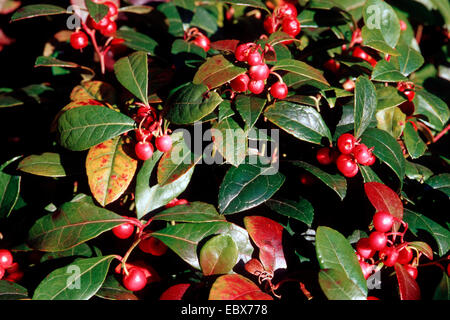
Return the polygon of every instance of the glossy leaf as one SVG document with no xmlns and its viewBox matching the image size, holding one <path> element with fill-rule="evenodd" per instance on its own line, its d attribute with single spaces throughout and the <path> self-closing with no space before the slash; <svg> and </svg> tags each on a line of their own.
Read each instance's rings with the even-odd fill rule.
<svg viewBox="0 0 450 320">
<path fill-rule="evenodd" d="M 225 275 L 218 278 L 213 284 L 210 291 L 209 296 L 209 300 L 274 300 L 271 296 L 261 291 L 261 289 L 254 283 L 250 280 L 238 274 L 234 274 L 230 275 Z"/>
<path fill-rule="evenodd" d="M 416 159 L 420 157 L 424 154 L 427 149 L 426 145 L 423 141 L 418 132 L 414 129 L 413 125 L 409 122 L 407 122 L 405 126 L 405 128 L 403 132 L 403 140 L 407 149 L 408 152 L 412 159 Z"/>
<path fill-rule="evenodd" d="M 250 260 L 253 250 L 246 230 L 229 222 L 223 221 L 217 222 L 193 223 L 184 223 L 173 225 L 152 233 L 152 236 L 162 241 L 182 259 L 196 269 L 201 269 L 197 253 L 198 244 L 206 237 L 216 234 L 225 234 L 231 236 L 238 248 L 239 258 L 246 262 Z"/>
<path fill-rule="evenodd" d="M 255 207 L 271 198 L 275 192 L 279 189 L 284 182 L 285 178 L 281 173 L 277 172 L 273 173 L 273 168 L 244 163 L 236 167 L 231 167 L 227 172 L 221 184 L 218 197 L 218 205 L 219 211 L 223 214 L 231 214 L 249 209 Z"/>
<path fill-rule="evenodd" d="M 134 176 L 137 166 L 137 161 L 130 156 L 130 146 L 126 144 L 125 140 L 120 137 L 113 138 L 91 148 L 87 154 L 86 163 L 86 172 L 90 189 L 94 197 L 103 207 L 119 198 L 128 187 Z"/>
<path fill-rule="evenodd" d="M 409 242 L 408 246 L 411 247 L 415 248 L 419 251 L 423 253 L 428 259 L 433 260 L 433 251 L 430 246 L 426 243 L 421 241 L 412 241 L 414 242 Z"/>
<path fill-rule="evenodd" d="M 236 110 L 238 111 L 244 121 L 246 125 L 246 131 L 250 129 L 254 126 L 258 119 L 262 111 L 265 106 L 267 100 L 256 96 L 250 95 L 239 95 L 236 97 L 235 104 Z"/>
<path fill-rule="evenodd" d="M 430 178 L 433 174 L 431 170 L 424 166 L 410 161 L 406 161 L 406 171 L 405 173 L 408 178 L 416 180 L 422 183 Z"/>
<path fill-rule="evenodd" d="M 329 87 L 329 84 L 320 71 L 301 61 L 290 59 L 284 59 L 277 61 L 272 70 L 272 71 L 281 70 L 287 71 L 295 74 L 303 76 L 310 80 L 314 80 Z"/>
<path fill-rule="evenodd" d="M 436 175 L 427 180 L 427 184 L 431 186 L 434 189 L 444 192 L 446 195 L 450 197 L 450 174 L 448 173 L 444 173 L 442 174 Z"/>
<path fill-rule="evenodd" d="M 65 8 L 53 5 L 43 4 L 36 4 L 32 5 L 24 6 L 20 8 L 12 15 L 11 20 L 12 22 L 24 19 L 32 18 L 40 16 L 46 16 L 60 14 L 64 14 L 68 12 Z"/>
<path fill-rule="evenodd" d="M 31 248 L 43 251 L 51 251 L 49 252 L 63 251 L 71 248 L 98 236 L 98 235 L 128 221 L 127 219 L 110 211 L 85 202 L 68 202 L 64 204 L 55 212 L 38 219 L 29 231 L 27 242 Z"/>
<path fill-rule="evenodd" d="M 240 165 L 245 159 L 247 151 L 247 135 L 237 122 L 230 117 L 227 118 L 219 122 L 217 122 L 212 126 L 211 133 L 214 145 L 216 149 L 225 159 L 229 163 L 236 167 Z"/>
<path fill-rule="evenodd" d="M 427 121 L 431 127 L 437 130 L 442 130 L 450 117 L 450 111 L 448 107 L 445 102 L 438 97 L 424 90 L 417 90 L 415 95 L 414 104 L 416 108 L 415 114 L 419 114 L 427 116 Z"/>
<path fill-rule="evenodd" d="M 442 278 L 435 291 L 433 296 L 433 300 L 450 300 L 450 278 L 444 271 L 443 274 Z"/>
<path fill-rule="evenodd" d="M 151 55 L 155 55 L 155 49 L 158 44 L 155 40 L 146 35 L 130 29 L 121 29 L 116 32 L 116 38 L 122 39 L 124 40 L 123 45 L 124 45 L 132 49 L 137 51 L 141 51 Z"/>
<path fill-rule="evenodd" d="M 144 5 L 134 5 L 130 6 L 124 6 L 120 8 L 119 7 L 119 12 L 131 13 L 138 14 L 146 14 L 150 13 L 153 9 L 153 7 Z"/>
<path fill-rule="evenodd" d="M 210 222 L 225 221 L 225 217 L 217 212 L 214 206 L 210 204 L 202 202 L 189 202 L 191 203 L 176 206 L 165 210 L 153 216 L 153 220 L 173 221 L 178 222 L 182 222 L 201 223 Z"/>
<path fill-rule="evenodd" d="M 182 300 L 182 299 L 184 295 L 191 285 L 192 284 L 186 283 L 182 283 L 180 284 L 174 285 L 165 290 L 161 295 L 159 300 Z"/>
<path fill-rule="evenodd" d="M 368 28 L 379 30 L 382 35 L 384 40 L 390 47 L 394 48 L 397 44 L 399 40 L 400 36 L 400 25 L 399 20 L 395 12 L 391 6 L 385 2 L 381 0 L 368 0 L 365 5 L 363 9 L 363 15 L 365 23 Z"/>
<path fill-rule="evenodd" d="M 17 175 L 12 175 L 4 171 L 4 169 L 13 162 L 19 158 L 17 157 L 3 163 L 0 167 L 0 218 L 8 217 L 16 205 L 19 198 L 20 193 L 20 189 L 21 177 Z"/>
<path fill-rule="evenodd" d="M 81 69 L 81 72 L 84 78 L 84 80 L 91 80 L 95 75 L 95 74 L 94 70 L 88 67 L 71 62 L 65 61 L 49 56 L 39 56 L 38 58 L 37 56 L 34 67 L 49 67 L 70 68 L 74 68 Z"/>
<path fill-rule="evenodd" d="M 397 49 L 400 54 L 399 56 L 393 58 L 393 60 L 398 62 L 400 72 L 405 76 L 409 76 L 413 72 L 420 68 L 424 62 L 424 58 L 419 52 L 414 49 L 403 43 L 400 43 L 397 47 Z"/>
<path fill-rule="evenodd" d="M 348 277 L 346 273 L 340 270 L 336 269 L 323 269 L 319 271 L 319 284 L 322 290 L 326 296 L 329 300 L 366 300 L 366 295 L 362 293 L 360 288 L 350 279 Z"/>
<path fill-rule="evenodd" d="M 329 187 L 337 193 L 341 200 L 345 198 L 347 190 L 347 183 L 345 177 L 339 174 L 332 175 L 320 169 L 305 162 L 301 161 L 294 161 L 293 164 L 302 168 L 306 170 L 318 178 L 323 182 Z"/>
<path fill-rule="evenodd" d="M 124 287 L 113 275 L 109 275 L 103 283 L 100 289 L 97 291 L 96 296 L 103 299 L 112 300 L 138 300 L 138 297 Z"/>
<path fill-rule="evenodd" d="M 93 250 L 88 244 L 84 243 L 80 244 L 67 250 L 55 252 L 48 252 L 43 255 L 40 260 L 40 263 L 53 260 L 63 258 L 78 257 L 82 257 L 89 258 L 94 256 L 95 254 Z"/>
<path fill-rule="evenodd" d="M 282 243 L 282 239 L 283 227 L 277 222 L 265 217 L 259 216 L 246 216 L 244 219 L 244 225 L 253 241 L 259 249 L 259 259 L 264 267 L 265 270 L 269 272 L 273 272 L 279 269 L 287 269 L 287 264 L 284 255 Z"/>
<path fill-rule="evenodd" d="M 139 51 L 120 59 L 114 64 L 114 70 L 117 80 L 128 90 L 144 103 L 148 106 L 148 71 L 147 52 Z"/>
<path fill-rule="evenodd" d="M 272 122 L 290 134 L 301 140 L 317 144 L 321 144 L 322 138 L 328 138 L 331 142 L 332 138 L 329 129 L 319 113 L 312 107 L 300 105 L 284 101 L 278 101 L 265 109 L 264 116 L 266 117 Z"/>
<path fill-rule="evenodd" d="M 359 165 L 359 169 L 363 178 L 364 182 L 364 183 L 373 182 L 377 182 L 382 183 L 381 179 L 378 176 L 370 166 L 367 166 Z"/>
<path fill-rule="evenodd" d="M 182 39 L 177 39 L 173 42 L 171 52 L 174 56 L 175 55 L 182 53 L 188 53 L 197 55 L 203 58 L 207 57 L 206 56 L 206 52 L 203 49 L 196 45 L 190 42 L 188 42 Z"/>
<path fill-rule="evenodd" d="M 66 148 L 73 151 L 82 151 L 133 129 L 136 126 L 134 120 L 123 114 L 102 106 L 83 106 L 85 107 L 68 110 L 61 115 L 58 121 L 58 126 L 59 140 L 61 145 Z"/>
<path fill-rule="evenodd" d="M 167 102 L 167 111 L 165 117 L 170 121 L 176 124 L 190 124 L 203 118 L 214 110 L 223 100 L 216 92 L 208 92 L 208 87 L 203 84 L 198 84 L 188 83 L 173 93 L 169 98 Z"/>
<path fill-rule="evenodd" d="M 406 101 L 406 98 L 402 96 L 396 88 L 391 86 L 386 87 L 378 88 L 377 88 L 376 92 L 377 98 L 377 111 L 382 110 L 388 108 L 399 106 L 401 104 Z"/>
<path fill-rule="evenodd" d="M 354 250 L 346 238 L 342 234 L 335 230 L 328 227 L 321 226 L 317 228 L 316 235 L 316 255 L 321 269 L 332 269 L 342 273 L 358 287 L 353 290 L 358 293 L 354 296 L 361 297 L 367 297 L 367 285 Z M 336 276 L 339 274 L 327 274 L 331 277 Z"/>
<path fill-rule="evenodd" d="M 98 22 L 105 17 L 108 13 L 108 6 L 95 2 L 92 0 L 85 0 L 85 4 L 89 14 L 95 22 Z"/>
<path fill-rule="evenodd" d="M 450 248 L 450 231 L 442 226 L 431 219 L 423 215 L 407 209 L 405 209 L 403 218 L 405 222 L 408 222 L 409 230 L 416 235 L 419 229 L 424 230 L 431 234 L 436 241 L 439 249 L 439 256 L 442 256 L 448 252 Z"/>
<path fill-rule="evenodd" d="M 43 176 L 48 177 L 66 177 L 66 172 L 61 162 L 60 154 L 47 152 L 39 155 L 32 155 L 27 157 L 20 161 L 17 168 L 18 170 L 35 175 Z"/>
<path fill-rule="evenodd" d="M 57 269 L 49 274 L 37 287 L 33 295 L 33 300 L 87 300 L 96 294 L 105 280 L 110 264 L 116 256 L 111 255 L 107 256 L 84 259 L 78 259 L 68 266 Z"/>
<path fill-rule="evenodd" d="M 238 256 L 238 249 L 233 239 L 228 235 L 217 235 L 210 239 L 205 243 L 200 251 L 199 259 L 202 272 L 206 276 L 229 273 L 237 262 Z"/>
<path fill-rule="evenodd" d="M 216 17 L 207 9 L 205 7 L 199 6 L 194 6 L 194 14 L 190 23 L 191 26 L 195 26 L 205 31 L 208 36 L 212 35 L 217 32 L 218 28 L 217 21 Z"/>
<path fill-rule="evenodd" d="M 387 132 L 395 138 L 398 139 L 404 131 L 406 120 L 406 115 L 402 112 L 400 108 L 396 107 L 387 108 L 377 111 L 375 116 L 377 120 L 377 128 Z"/>
<path fill-rule="evenodd" d="M 280 214 L 303 222 L 310 227 L 312 223 L 314 215 L 314 209 L 311 203 L 307 200 L 301 197 L 300 196 L 298 201 L 295 201 L 283 199 L 269 199 L 266 203 L 272 210 Z"/>
<path fill-rule="evenodd" d="M 377 107 L 377 101 L 375 87 L 371 81 L 368 78 L 359 76 L 355 83 L 354 115 L 354 132 L 355 138 L 359 138 L 365 130 L 369 126 L 374 114 Z"/>
<path fill-rule="evenodd" d="M 182 37 L 184 33 L 183 24 L 183 22 L 179 12 L 178 12 L 177 8 L 174 3 L 170 2 L 166 2 L 168 3 L 163 3 L 157 7 L 157 10 L 161 12 L 165 15 L 166 19 L 166 21 L 165 21 L 168 26 L 168 32 L 175 37 Z"/>
<path fill-rule="evenodd" d="M 193 79 L 193 83 L 197 85 L 203 84 L 210 90 L 220 86 L 232 80 L 241 74 L 245 73 L 247 70 L 243 68 L 237 66 L 221 55 L 217 55 L 210 58 L 208 58 L 206 62 L 200 66 Z"/>
<path fill-rule="evenodd" d="M 0 280 L 0 300 L 20 300 L 24 299 L 28 300 L 29 298 L 27 289 L 18 284 L 11 281 L 4 280 Z"/>
<path fill-rule="evenodd" d="M 406 270 L 402 264 L 396 263 L 394 266 L 397 278 L 399 288 L 400 300 L 420 300 L 421 296 L 420 289 L 417 283 L 409 274 Z"/>
<path fill-rule="evenodd" d="M 366 25 L 362 27 L 361 32 L 363 40 L 363 45 L 369 47 L 373 49 L 392 56 L 398 56 L 399 54 L 395 49 L 386 43 L 382 33 L 379 29 L 369 29 Z"/>
<path fill-rule="evenodd" d="M 377 62 L 377 63 L 372 72 L 372 80 L 376 81 L 387 82 L 391 82 L 408 81 L 408 78 L 404 76 L 394 64 L 393 61 L 389 62 L 385 60 L 381 60 Z"/>
<path fill-rule="evenodd" d="M 374 147 L 373 154 L 380 160 L 387 164 L 395 173 L 398 177 L 401 183 L 405 174 L 405 160 L 400 146 L 396 140 L 390 134 L 385 131 L 378 129 L 372 128 L 368 128 L 361 137 L 363 143 L 365 144 L 370 148 Z"/>
</svg>

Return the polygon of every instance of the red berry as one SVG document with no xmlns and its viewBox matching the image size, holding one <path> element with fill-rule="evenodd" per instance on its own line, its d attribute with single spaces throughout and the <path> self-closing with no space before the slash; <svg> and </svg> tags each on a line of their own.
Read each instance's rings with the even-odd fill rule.
<svg viewBox="0 0 450 320">
<path fill-rule="evenodd" d="M 110 21 L 108 25 L 107 25 L 99 31 L 106 37 L 109 37 L 114 35 L 115 34 L 117 30 L 117 26 L 115 22 L 114 21 Z"/>
<path fill-rule="evenodd" d="M 363 274 L 364 278 L 367 280 L 370 276 L 373 270 L 374 270 L 374 266 L 364 261 L 359 261 L 359 263 L 361 267 Z"/>
<path fill-rule="evenodd" d="M 178 199 L 176 203 L 176 205 L 182 205 L 189 204 L 189 202 L 185 199 Z"/>
<path fill-rule="evenodd" d="M 166 252 L 168 248 L 163 242 L 158 239 L 153 237 L 149 237 L 149 238 L 142 240 L 139 244 L 139 248 L 144 252 L 151 254 L 155 256 L 161 256 Z"/>
<path fill-rule="evenodd" d="M 368 295 L 367 300 L 381 300 L 378 298 L 373 296 L 369 296 Z"/>
<path fill-rule="evenodd" d="M 330 59 L 324 63 L 324 68 L 328 69 L 329 70 L 335 74 L 337 74 L 340 68 L 340 63 L 337 61 L 333 59 Z"/>
<path fill-rule="evenodd" d="M 109 16 L 106 16 L 103 18 L 98 22 L 97 22 L 93 19 L 92 18 L 89 20 L 92 27 L 100 31 L 109 25 L 111 21 Z"/>
<path fill-rule="evenodd" d="M 10 266 L 11 267 L 6 268 L 6 271 L 9 273 L 13 273 L 18 271 L 20 266 L 19 267 L 19 263 L 15 262 Z"/>
<path fill-rule="evenodd" d="M 275 10 L 278 17 L 283 18 L 289 17 L 296 18 L 298 14 L 297 11 L 296 7 L 293 4 L 289 3 L 284 3 L 276 8 L 276 10 Z"/>
<path fill-rule="evenodd" d="M 277 99 L 283 99 L 287 97 L 288 91 L 287 85 L 285 83 L 277 82 L 271 86 L 269 91 L 272 96 Z"/>
<path fill-rule="evenodd" d="M 23 277 L 24 276 L 24 272 L 19 270 L 20 271 L 18 271 L 11 273 L 8 274 L 7 277 L 4 278 L 4 280 L 13 282 L 17 282 L 21 280 Z"/>
<path fill-rule="evenodd" d="M 332 149 L 328 147 L 323 147 L 325 148 L 321 148 L 317 151 L 316 158 L 319 163 L 323 165 L 328 165 L 332 163 L 334 159 L 333 152 L 333 150 Z"/>
<path fill-rule="evenodd" d="M 13 263 L 13 257 L 10 251 L 5 249 L 0 249 L 0 267 L 2 267 L 5 269 L 9 268 Z"/>
<path fill-rule="evenodd" d="M 130 237 L 134 232 L 134 225 L 130 223 L 124 223 L 120 225 L 113 228 L 112 230 L 115 236 L 120 239 L 126 239 Z"/>
<path fill-rule="evenodd" d="M 370 245 L 372 249 L 377 251 L 381 250 L 386 246 L 387 242 L 387 237 L 383 232 L 375 231 L 370 234 L 369 239 Z"/>
<path fill-rule="evenodd" d="M 251 66 L 249 69 L 249 75 L 252 80 L 265 80 L 269 77 L 270 71 L 270 70 L 266 64 L 262 64 L 262 65 L 255 66 Z"/>
<path fill-rule="evenodd" d="M 155 140 L 155 145 L 158 150 L 162 152 L 166 152 L 170 150 L 172 147 L 172 140 L 171 136 L 167 135 L 162 135 L 164 136 L 157 137 Z"/>
<path fill-rule="evenodd" d="M 407 265 L 406 264 L 405 269 L 408 273 L 413 279 L 416 279 L 418 275 L 418 271 L 416 267 L 414 267 L 411 265 Z"/>
<path fill-rule="evenodd" d="M 118 8 L 115 3 L 114 3 L 111 1 L 107 1 L 103 3 L 103 4 L 108 6 L 109 10 L 107 15 L 110 17 L 115 17 L 118 13 Z"/>
<path fill-rule="evenodd" d="M 342 154 L 349 154 L 353 152 L 356 143 L 356 139 L 353 135 L 348 133 L 344 133 L 338 138 L 337 142 L 337 146 L 339 150 Z"/>
<path fill-rule="evenodd" d="M 340 172 L 346 177 L 350 178 L 356 176 L 359 170 L 359 168 L 357 164 L 353 158 L 350 155 L 342 154 L 337 158 L 336 163 L 337 167 Z"/>
<path fill-rule="evenodd" d="M 259 94 L 263 92 L 265 87 L 265 85 L 263 80 L 253 80 L 249 82 L 248 88 L 251 92 L 255 94 Z"/>
<path fill-rule="evenodd" d="M 385 246 L 380 252 L 380 258 L 384 260 L 383 262 L 386 266 L 390 267 L 394 266 L 398 259 L 399 255 L 399 254 L 398 250 L 394 247 L 389 247 Z"/>
<path fill-rule="evenodd" d="M 314 176 L 308 173 L 302 173 L 300 176 L 300 180 L 301 184 L 308 186 L 312 185 L 314 182 L 315 181 Z"/>
<path fill-rule="evenodd" d="M 398 106 L 403 113 L 405 113 L 405 115 L 410 116 L 414 114 L 415 110 L 415 106 L 413 102 L 411 101 L 405 101 Z"/>
<path fill-rule="evenodd" d="M 263 24 L 264 28 L 267 33 L 271 34 L 277 31 L 279 25 L 277 21 L 275 20 L 273 16 L 270 15 L 266 17 Z"/>
<path fill-rule="evenodd" d="M 139 291 L 143 289 L 146 285 L 147 283 L 147 279 L 145 273 L 139 268 L 135 267 L 128 270 L 129 272 L 127 276 L 126 273 L 123 277 L 123 283 L 126 288 L 131 291 Z"/>
<path fill-rule="evenodd" d="M 386 232 L 390 231 L 394 222 L 394 217 L 388 212 L 382 211 L 378 211 L 380 212 L 376 212 L 373 218 L 373 223 L 376 230 L 380 232 Z"/>
<path fill-rule="evenodd" d="M 401 31 L 405 31 L 407 28 L 407 23 L 406 25 L 405 21 L 401 20 L 399 20 L 400 26 Z"/>
<path fill-rule="evenodd" d="M 136 138 L 139 141 L 150 140 L 152 138 L 152 134 L 149 130 L 145 129 L 140 129 L 142 130 L 137 129 L 135 130 Z"/>
<path fill-rule="evenodd" d="M 263 60 L 261 55 L 258 51 L 254 51 L 249 53 L 247 59 L 247 63 L 251 66 L 256 66 L 261 65 L 263 64 Z"/>
<path fill-rule="evenodd" d="M 235 56 L 236 60 L 241 61 L 246 61 L 248 56 L 249 44 L 249 43 L 238 45 L 235 51 Z"/>
<path fill-rule="evenodd" d="M 367 60 L 369 55 L 361 48 L 359 47 L 355 47 L 352 53 L 353 57 L 362 58 L 360 59 Z"/>
<path fill-rule="evenodd" d="M 371 258 L 375 253 L 375 251 L 371 248 L 369 240 L 369 238 L 360 238 L 356 245 L 356 250 L 357 252 L 362 258 L 367 259 Z"/>
<path fill-rule="evenodd" d="M 237 92 L 243 92 L 247 91 L 250 80 L 249 76 L 246 74 L 242 74 L 234 78 L 230 83 L 230 85 L 233 90 Z"/>
<path fill-rule="evenodd" d="M 188 204 L 189 202 L 185 199 L 178 199 L 176 198 L 172 200 L 167 204 L 166 203 L 165 208 L 169 208 L 180 205 Z"/>
<path fill-rule="evenodd" d="M 399 255 L 397 261 L 399 263 L 403 265 L 407 264 L 412 260 L 413 256 L 413 254 L 412 249 L 406 246 L 406 247 L 403 248 L 399 250 Z"/>
<path fill-rule="evenodd" d="M 374 164 L 376 160 L 375 154 L 374 156 L 372 152 L 371 155 L 371 156 L 365 164 L 366 166 L 370 166 Z"/>
<path fill-rule="evenodd" d="M 76 32 L 74 32 L 71 34 L 70 41 L 71 45 L 74 49 L 79 50 L 84 48 L 88 45 L 89 41 L 87 36 L 84 32 L 80 31 Z"/>
<path fill-rule="evenodd" d="M 368 148 L 367 146 L 363 144 L 358 144 L 360 145 L 355 146 L 354 150 L 353 150 L 356 161 L 360 164 L 365 165 L 371 160 L 372 154 L 372 153 Z"/>
<path fill-rule="evenodd" d="M 301 29 L 301 25 L 299 21 L 295 18 L 285 18 L 282 23 L 282 30 L 286 33 L 293 37 L 294 37 L 300 33 Z"/>
<path fill-rule="evenodd" d="M 135 145 L 135 152 L 137 157 L 141 160 L 147 160 L 151 158 L 154 150 L 152 144 L 151 144 L 148 142 L 141 142 L 143 141 L 139 142 Z"/>
<path fill-rule="evenodd" d="M 210 48 L 210 41 L 207 37 L 203 35 L 198 35 L 193 41 L 194 44 L 202 48 L 206 52 L 208 52 Z"/>
<path fill-rule="evenodd" d="M 412 102 L 415 96 L 415 92 L 411 90 L 405 90 L 403 93 L 407 98 L 409 102 Z"/>
<path fill-rule="evenodd" d="M 4 268 L 0 266 L 0 281 L 2 279 L 5 274 L 5 269 Z"/>
</svg>

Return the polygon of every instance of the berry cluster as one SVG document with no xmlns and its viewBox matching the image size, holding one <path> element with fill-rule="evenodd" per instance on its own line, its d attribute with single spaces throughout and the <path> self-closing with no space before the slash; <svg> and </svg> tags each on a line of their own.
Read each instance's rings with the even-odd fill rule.
<svg viewBox="0 0 450 320">
<path fill-rule="evenodd" d="M 398 91 L 402 93 L 408 100 L 410 102 L 412 102 L 415 96 L 415 92 L 414 90 L 415 86 L 414 83 L 410 82 L 399 82 L 397 86 Z"/>
<path fill-rule="evenodd" d="M 276 7 L 272 15 L 267 16 L 264 22 L 264 28 L 267 33 L 271 34 L 281 29 L 281 30 L 289 35 L 294 38 L 300 33 L 301 29 L 301 25 L 297 18 L 297 12 L 296 8 L 293 4 L 285 3 L 277 7 Z M 284 44 L 289 44 L 293 42 L 293 40 L 283 41 Z"/>
<path fill-rule="evenodd" d="M 184 40 L 188 42 L 192 43 L 201 48 L 206 52 L 208 52 L 210 48 L 210 42 L 209 38 L 202 33 L 196 28 L 190 28 L 189 30 L 185 32 L 184 36 Z"/>
<path fill-rule="evenodd" d="M 413 260 L 413 250 L 403 238 L 408 226 L 405 222 L 392 216 L 389 212 L 383 211 L 377 211 L 373 217 L 373 229 L 368 238 L 361 238 L 356 245 L 356 253 L 365 279 L 369 278 L 378 263 L 383 263 L 384 266 L 391 267 L 398 263 L 402 264 L 413 279 L 417 278 L 418 273 L 417 269 L 418 257 Z M 400 222 L 404 228 L 404 232 L 391 232 L 395 222 Z M 374 256 L 378 251 L 378 261 L 374 260 Z M 399 243 L 395 243 L 395 239 L 400 239 Z"/>
<path fill-rule="evenodd" d="M 122 274 L 122 278 L 123 284 L 125 288 L 131 291 L 139 291 L 144 289 L 149 283 L 159 281 L 159 276 L 155 270 L 151 266 L 147 264 L 143 261 L 138 261 L 131 263 L 125 263 L 125 267 L 120 263 L 115 269 L 116 274 Z"/>
<path fill-rule="evenodd" d="M 23 273 L 19 268 L 19 264 L 16 262 L 14 262 L 12 253 L 9 250 L 5 249 L 0 249 L 0 280 L 4 280 L 14 282 L 21 280 L 24 274 Z"/>
<path fill-rule="evenodd" d="M 142 160 L 146 160 L 152 157 L 154 150 L 153 144 L 149 141 L 155 136 L 155 146 L 159 151 L 164 152 L 171 150 L 172 146 L 172 140 L 171 136 L 167 134 L 169 130 L 166 128 L 162 130 L 162 118 L 157 118 L 156 110 L 152 107 L 147 105 L 141 104 L 134 117 L 135 121 L 140 125 L 135 131 L 137 142 L 135 146 L 135 152 L 138 159 Z"/>
<path fill-rule="evenodd" d="M 274 83 L 270 88 L 269 91 L 272 96 L 277 99 L 284 99 L 288 93 L 288 89 L 286 85 L 278 74 L 274 72 L 272 72 L 264 61 L 264 54 L 270 50 L 274 50 L 271 46 L 267 45 L 263 52 L 261 46 L 255 43 L 244 43 L 236 47 L 235 54 L 236 61 L 245 62 L 249 65 L 248 72 L 240 75 L 233 79 L 230 83 L 231 88 L 236 92 L 244 92 L 248 90 L 255 94 L 260 94 L 265 90 L 266 81 L 271 73 L 278 78 L 278 82 Z"/>
<path fill-rule="evenodd" d="M 328 165 L 335 162 L 338 170 L 346 177 L 350 178 L 355 176 L 359 171 L 358 164 L 369 166 L 374 164 L 376 157 L 372 152 L 372 148 L 369 149 L 365 144 L 361 143 L 350 133 L 345 133 L 340 136 L 337 141 L 337 147 L 339 152 L 328 147 L 321 148 L 317 151 L 316 158 L 319 163 L 323 165 Z"/>
</svg>

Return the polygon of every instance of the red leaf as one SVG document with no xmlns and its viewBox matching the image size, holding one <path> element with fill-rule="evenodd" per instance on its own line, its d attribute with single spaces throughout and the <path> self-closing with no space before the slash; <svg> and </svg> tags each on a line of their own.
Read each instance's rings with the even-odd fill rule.
<svg viewBox="0 0 450 320">
<path fill-rule="evenodd" d="M 214 283 L 210 291 L 209 300 L 274 300 L 271 296 L 261 291 L 259 287 L 254 283 L 250 280 L 238 274 L 231 274 L 219 277 Z"/>
<path fill-rule="evenodd" d="M 227 51 L 232 52 L 234 53 L 238 44 L 239 44 L 239 40 L 221 40 L 213 42 L 210 44 L 212 49 L 222 51 Z"/>
<path fill-rule="evenodd" d="M 183 284 L 178 284 L 170 287 L 165 291 L 161 295 L 159 300 L 182 300 L 183 296 L 187 290 L 190 286 L 190 284 L 188 283 L 181 283 Z"/>
<path fill-rule="evenodd" d="M 259 260 L 252 258 L 254 259 L 249 260 L 245 265 L 245 270 L 250 273 L 254 275 L 258 275 L 264 272 L 264 268 Z"/>
<path fill-rule="evenodd" d="M 278 223 L 268 218 L 260 216 L 248 216 L 244 218 L 245 226 L 250 236 L 256 245 L 260 250 L 259 258 L 266 271 L 272 272 L 278 269 L 287 267 L 282 245 L 282 237 L 283 227 Z"/>
<path fill-rule="evenodd" d="M 396 193 L 391 189 L 385 185 L 381 183 L 377 182 L 369 182 L 364 185 L 365 190 L 366 194 L 370 201 L 377 211 L 386 211 L 395 217 L 399 219 L 403 219 L 403 205 L 400 199 Z M 394 225 L 393 230 L 397 231 L 401 223 L 397 222 Z"/>
<path fill-rule="evenodd" d="M 395 269 L 399 286 L 400 300 L 420 300 L 421 296 L 420 289 L 417 283 L 409 274 L 401 264 L 397 263 L 395 265 Z"/>
</svg>

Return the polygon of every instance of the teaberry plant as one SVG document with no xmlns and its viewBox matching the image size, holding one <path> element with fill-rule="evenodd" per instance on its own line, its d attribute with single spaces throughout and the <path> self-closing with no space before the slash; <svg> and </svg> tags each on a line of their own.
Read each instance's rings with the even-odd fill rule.
<svg viewBox="0 0 450 320">
<path fill-rule="evenodd" d="M 435 84 L 448 81 L 449 5 L 444 1 L 406 1 L 306 0 L 132 1 L 73 0 L 64 4 L 39 3 L 22 5 L 6 0 L 11 29 L 35 22 L 53 28 L 53 39 L 42 39 L 43 55 L 32 58 L 45 84 L 31 84 L 24 88 L 1 88 L 0 112 L 23 108 L 25 119 L 28 106 L 52 109 L 49 123 L 42 123 L 48 142 L 43 149 L 7 150 L 0 174 L 0 299 L 51 299 L 256 300 L 393 300 L 448 299 L 450 295 L 449 264 L 450 233 L 447 215 L 450 180 L 446 142 L 449 125 L 448 93 Z M 11 48 L 5 42 L 4 53 Z"/>
</svg>

